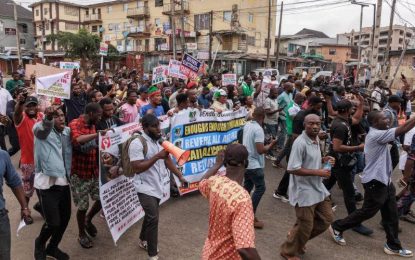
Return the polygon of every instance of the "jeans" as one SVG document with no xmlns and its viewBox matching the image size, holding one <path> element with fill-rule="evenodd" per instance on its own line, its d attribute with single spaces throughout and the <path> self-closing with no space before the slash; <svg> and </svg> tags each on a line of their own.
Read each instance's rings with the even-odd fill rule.
<svg viewBox="0 0 415 260">
<path fill-rule="evenodd" d="M 343 167 L 339 168 L 332 168 L 330 178 L 324 180 L 323 183 L 329 191 L 333 187 L 337 180 L 338 183 L 342 190 L 345 204 L 345 205 L 349 215 L 356 210 L 355 189 L 353 180 L 354 180 L 352 171 L 354 167 Z"/>
<path fill-rule="evenodd" d="M 284 148 L 284 146 L 286 138 L 287 133 L 286 126 L 286 122 L 284 118 L 284 120 L 280 119 L 278 119 L 279 123 L 279 129 L 277 146 L 280 150 Z"/>
<path fill-rule="evenodd" d="M 299 254 L 304 254 L 304 248 L 307 242 L 327 230 L 334 218 L 330 200 L 328 197 L 324 200 L 314 205 L 306 207 L 302 207 L 296 206 L 295 211 L 297 219 L 295 224 L 289 233 L 285 242 L 281 247 L 281 252 L 289 256 L 295 256 Z"/>
<path fill-rule="evenodd" d="M 269 124 L 265 124 L 266 133 L 273 138 L 276 138 L 277 136 L 278 130 L 278 126 L 276 123 L 275 125 Z M 269 149 L 267 154 L 273 156 L 274 156 L 273 153 L 272 149 Z"/>
<path fill-rule="evenodd" d="M 10 224 L 7 211 L 6 209 L 1 209 L 0 212 L 0 259 L 3 260 L 10 260 L 11 237 Z"/>
<path fill-rule="evenodd" d="M 158 233 L 159 211 L 159 207 L 160 199 L 142 193 L 138 193 L 139 200 L 142 207 L 145 213 L 144 219 L 140 235 L 140 240 L 147 241 L 148 249 L 148 255 L 151 257 L 157 255 Z"/>
<path fill-rule="evenodd" d="M 393 250 L 398 250 L 403 249 L 398 238 L 398 226 L 399 222 L 397 208 L 396 197 L 396 192 L 392 183 L 388 186 L 376 180 L 373 180 L 363 185 L 365 192 L 363 205 L 361 209 L 356 210 L 344 219 L 337 220 L 332 224 L 333 228 L 341 232 L 357 226 L 376 215 L 379 210 L 381 210 L 382 222 L 386 235 L 388 246 Z"/>
<path fill-rule="evenodd" d="M 71 214 L 71 198 L 70 189 L 69 185 L 65 186 L 59 186 L 55 185 L 45 190 L 37 190 L 39 197 L 42 210 L 45 221 L 38 237 L 38 241 L 43 247 L 50 238 L 48 249 L 56 249 L 61 241 L 69 222 Z"/>
<path fill-rule="evenodd" d="M 259 169 L 247 169 L 245 173 L 244 180 L 244 187 L 250 194 L 255 185 L 255 189 L 254 192 L 252 196 L 252 201 L 254 213 L 255 213 L 261 199 L 266 190 L 264 176 L 264 172 L 262 168 L 257 168 Z"/>
<path fill-rule="evenodd" d="M 283 195 L 287 196 L 288 192 L 289 182 L 290 177 L 290 173 L 286 170 L 275 192 L 277 194 Z M 292 136 L 289 136 L 283 151 L 282 153 L 285 153 L 287 162 L 288 163 L 291 150 L 294 139 Z M 283 159 L 279 157 L 282 155 L 280 154 L 277 159 L 277 162 L 279 162 Z"/>
</svg>

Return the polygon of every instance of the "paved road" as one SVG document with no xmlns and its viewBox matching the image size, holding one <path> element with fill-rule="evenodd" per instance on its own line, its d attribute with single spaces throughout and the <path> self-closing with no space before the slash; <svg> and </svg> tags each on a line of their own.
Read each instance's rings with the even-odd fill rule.
<svg viewBox="0 0 415 260">
<path fill-rule="evenodd" d="M 206 200 L 196 192 L 179 199 L 171 199 L 162 206 L 160 212 L 159 239 L 160 259 L 172 260 L 191 259 L 200 259 L 201 252 L 208 227 L 208 205 Z M 137 247 L 137 241 L 141 225 L 141 221 L 128 230 L 121 238 L 115 247 L 104 219 L 97 217 L 94 221 L 99 231 L 98 236 L 94 239 L 95 247 L 91 249 L 82 249 L 77 241 L 76 208 L 73 206 L 71 220 L 60 247 L 65 251 L 68 252 L 72 259 L 82 260 L 97 259 L 143 260 L 147 258 L 146 253 Z M 294 223 L 295 217 L 293 208 L 289 205 L 277 200 L 272 197 L 272 192 L 282 176 L 282 171 L 272 168 L 267 161 L 266 175 L 267 190 L 259 206 L 257 214 L 258 218 L 265 222 L 265 229 L 256 231 L 256 244 L 261 257 L 266 260 L 281 259 L 279 255 L 279 247 L 284 240 L 288 231 Z M 322 259 L 393 259 L 383 254 L 383 245 L 385 241 L 385 235 L 379 227 L 380 213 L 365 224 L 375 230 L 373 237 L 365 237 L 351 231 L 344 233 L 348 244 L 343 247 L 334 243 L 327 232 L 314 239 L 307 244 L 307 252 L 303 259 L 315 260 Z M 10 213 L 12 232 L 12 260 L 24 260 L 33 259 L 33 249 L 34 239 L 38 234 L 43 223 L 40 216 L 33 211 L 34 224 L 22 230 L 18 238 L 15 233 L 19 220 L 20 209 L 10 190 L 5 187 L 5 195 Z M 400 237 L 404 245 L 411 249 L 415 250 L 414 225 L 401 221 L 403 230 Z M 346 216 L 345 210 L 339 189 L 335 187 L 333 193 L 334 200 L 339 204 L 336 214 L 337 218 Z M 17 165 L 18 154 L 13 159 L 14 164 Z"/>
</svg>

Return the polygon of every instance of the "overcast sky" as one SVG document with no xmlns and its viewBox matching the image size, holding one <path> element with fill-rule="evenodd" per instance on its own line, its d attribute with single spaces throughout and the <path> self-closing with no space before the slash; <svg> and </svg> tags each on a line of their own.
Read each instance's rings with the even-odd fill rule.
<svg viewBox="0 0 415 260">
<path fill-rule="evenodd" d="M 322 31 L 333 38 L 339 33 L 349 32 L 353 29 L 359 31 L 360 13 L 360 6 L 352 4 L 346 0 L 284 0 L 284 6 L 285 13 L 283 17 L 282 35 L 294 34 L 303 28 L 312 29 Z M 397 0 L 397 11 L 403 19 L 415 24 L 415 0 Z M 373 22 L 373 5 L 364 8 L 363 23 L 363 27 L 372 26 Z M 389 5 L 383 0 L 382 15 L 382 26 L 388 26 L 389 22 L 391 9 Z M 265 9 L 255 9 L 256 15 L 263 16 L 267 15 Z M 394 24 L 399 24 L 403 25 L 405 22 L 401 21 L 395 14 Z M 74 3 L 85 4 L 85 0 L 65 0 Z M 28 5 L 36 0 L 22 0 L 22 5 Z M 369 3 L 376 3 L 378 0 L 360 0 L 358 1 Z M 100 0 L 91 0 L 87 3 L 92 3 L 101 2 Z M 277 27 L 276 34 L 278 29 L 279 14 L 277 11 Z M 415 27 L 415 25 L 407 24 L 410 27 Z M 279 6 L 282 0 L 277 0 Z M 387 0 L 390 4 L 393 0 Z M 338 3 L 336 6 L 330 3 Z M 303 4 L 292 4 L 302 2 Z M 206 0 L 209 1 L 218 1 L 216 0 Z M 19 4 L 19 0 L 15 1 Z"/>
</svg>

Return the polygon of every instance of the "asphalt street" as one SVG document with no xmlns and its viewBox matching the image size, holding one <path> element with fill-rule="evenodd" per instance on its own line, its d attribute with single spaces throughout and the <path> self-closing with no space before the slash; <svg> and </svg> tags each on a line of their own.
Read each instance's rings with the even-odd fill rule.
<svg viewBox="0 0 415 260">
<path fill-rule="evenodd" d="M 159 228 L 159 256 L 161 260 L 200 259 L 201 253 L 208 228 L 208 203 L 197 191 L 195 193 L 179 198 L 172 198 L 161 206 Z M 60 245 L 61 249 L 69 254 L 72 259 L 82 260 L 97 259 L 143 260 L 148 258 L 146 252 L 139 248 L 137 243 L 142 221 L 138 222 L 125 233 L 115 246 L 105 220 L 98 216 L 93 221 L 99 230 L 92 249 L 83 249 L 77 241 L 76 207 L 73 206 L 71 219 L 67 230 Z M 267 189 L 258 208 L 257 217 L 265 223 L 264 230 L 256 230 L 256 245 L 260 255 L 264 260 L 282 259 L 279 255 L 279 249 L 295 220 L 294 210 L 291 206 L 272 197 L 273 192 L 283 173 L 282 169 L 274 169 L 268 160 L 265 173 Z M 374 234 L 369 238 L 350 231 L 345 232 L 346 246 L 340 246 L 334 243 L 328 231 L 308 243 L 306 254 L 302 257 L 309 260 L 328 259 L 395 259 L 383 254 L 383 246 L 385 242 L 385 234 L 380 228 L 380 213 L 364 224 L 374 230 Z M 9 211 L 12 233 L 12 260 L 24 260 L 33 259 L 34 241 L 40 230 L 43 223 L 42 219 L 38 213 L 32 210 L 34 224 L 24 228 L 17 237 L 16 232 L 19 221 L 20 207 L 9 188 L 4 187 L 7 207 Z M 414 225 L 406 222 L 401 222 L 402 232 L 400 236 L 403 246 L 415 251 Z M 333 198 L 338 205 L 336 213 L 336 218 L 346 217 L 346 212 L 341 193 L 337 186 L 332 190 Z M 16 167 L 20 155 L 16 154 L 12 159 Z M 31 208 L 37 199 L 35 195 L 30 204 Z M 400 173 L 395 172 L 394 176 L 395 180 Z"/>
</svg>

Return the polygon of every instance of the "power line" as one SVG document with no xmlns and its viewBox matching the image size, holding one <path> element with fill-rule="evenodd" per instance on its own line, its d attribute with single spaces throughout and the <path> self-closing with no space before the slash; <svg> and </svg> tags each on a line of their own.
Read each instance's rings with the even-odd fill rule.
<svg viewBox="0 0 415 260">
<path fill-rule="evenodd" d="M 402 17 L 398 12 L 396 9 L 394 12 L 398 17 L 401 21 L 402 22 L 406 23 L 412 26 L 413 27 L 415 27 L 412 23 L 407 20 L 403 18 Z M 385 0 L 385 1 L 390 8 L 392 8 L 392 5 L 387 1 L 389 0 Z"/>
</svg>

